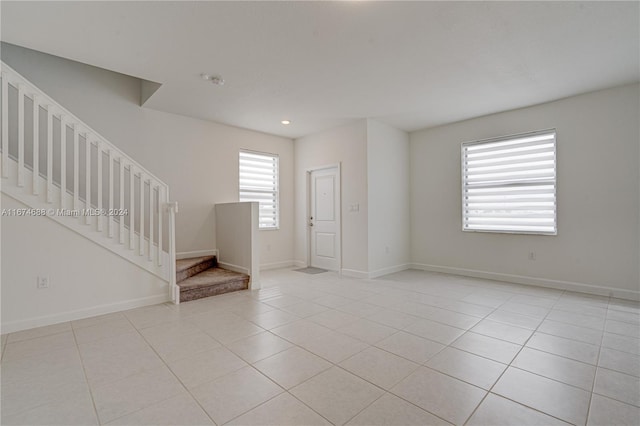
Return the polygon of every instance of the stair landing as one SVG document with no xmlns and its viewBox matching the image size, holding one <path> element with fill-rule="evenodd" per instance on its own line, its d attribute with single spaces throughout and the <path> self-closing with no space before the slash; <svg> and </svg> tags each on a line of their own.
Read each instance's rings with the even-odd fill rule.
<svg viewBox="0 0 640 426">
<path fill-rule="evenodd" d="M 217 260 L 215 256 L 208 256 L 178 260 L 176 263 L 176 276 L 177 284 L 180 288 L 180 302 L 184 302 L 235 291 L 247 289 L 250 277 L 248 275 L 224 269 L 217 266 Z"/>
</svg>

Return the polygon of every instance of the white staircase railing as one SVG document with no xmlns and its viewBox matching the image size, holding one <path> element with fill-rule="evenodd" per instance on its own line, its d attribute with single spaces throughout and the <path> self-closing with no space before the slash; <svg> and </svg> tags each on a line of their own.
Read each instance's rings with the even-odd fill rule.
<svg viewBox="0 0 640 426">
<path fill-rule="evenodd" d="M 166 281 L 173 301 L 179 304 L 179 289 L 176 284 L 175 267 L 175 215 L 178 203 L 169 201 L 169 186 L 146 169 L 6 64 L 1 61 L 1 161 L 2 191 L 31 208 L 22 214 L 46 215 Z"/>
</svg>

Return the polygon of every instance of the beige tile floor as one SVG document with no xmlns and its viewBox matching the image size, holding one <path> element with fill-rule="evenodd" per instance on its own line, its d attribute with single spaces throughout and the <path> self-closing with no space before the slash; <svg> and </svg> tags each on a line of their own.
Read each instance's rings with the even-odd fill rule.
<svg viewBox="0 0 640 426">
<path fill-rule="evenodd" d="M 1 424 L 223 425 L 310 425 L 314 424 L 399 425 L 462 424 L 473 425 L 639 425 L 640 421 L 640 304 L 602 297 L 419 271 L 406 271 L 374 280 L 343 279 L 332 273 L 309 275 L 287 270 L 264 272 L 262 291 L 246 291 L 180 304 L 163 304 L 25 331 L 2 336 Z"/>
</svg>

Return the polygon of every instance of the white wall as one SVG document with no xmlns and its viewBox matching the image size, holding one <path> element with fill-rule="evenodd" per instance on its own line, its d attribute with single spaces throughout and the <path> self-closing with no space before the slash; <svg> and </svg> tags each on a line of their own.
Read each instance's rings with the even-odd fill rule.
<svg viewBox="0 0 640 426">
<path fill-rule="evenodd" d="M 147 305 L 168 301 L 167 283 L 87 239 L 46 217 L 28 217 L 6 216 L 2 218 L 1 320 L 3 333 Z M 2 193 L 2 209 L 23 208 L 27 206 Z M 37 276 L 49 276 L 50 289 L 37 289 Z"/>
<path fill-rule="evenodd" d="M 2 60 L 11 66 L 170 186 L 172 200 L 178 201 L 180 210 L 176 218 L 177 252 L 184 252 L 213 249 L 215 238 L 214 204 L 238 201 L 238 151 L 242 148 L 279 154 L 280 158 L 280 230 L 261 231 L 262 261 L 266 266 L 289 265 L 293 258 L 293 140 L 139 107 L 141 84 L 139 79 L 2 43 Z M 203 85 L 203 90 L 211 88 Z"/>
<path fill-rule="evenodd" d="M 368 184 L 368 257 L 369 277 L 379 276 L 406 268 L 410 260 L 410 213 L 409 137 L 407 133 L 382 123 L 369 119 L 367 123 L 367 164 Z"/>
<path fill-rule="evenodd" d="M 353 123 L 295 140 L 295 260 L 301 264 L 306 264 L 308 245 L 307 214 L 307 171 L 313 168 L 334 164 L 341 163 L 342 229 L 342 263 L 343 273 L 359 276 L 368 272 L 368 218 L 367 169 L 367 120 L 359 120 Z M 359 204 L 359 212 L 349 211 L 349 206 Z"/>
<path fill-rule="evenodd" d="M 412 241 L 412 260 L 417 265 L 429 265 L 438 270 L 471 274 L 481 271 L 489 272 L 495 277 L 559 287 L 564 287 L 626 297 L 639 297 L 639 142 L 639 86 L 635 84 L 582 95 L 550 103 L 488 116 L 417 132 L 410 134 L 411 163 Z M 461 232 L 460 142 L 531 131 L 557 128 L 558 236 L 536 236 Z M 536 261 L 528 260 L 528 252 L 536 252 Z"/>
<path fill-rule="evenodd" d="M 406 268 L 410 259 L 409 158 L 409 139 L 407 133 L 371 119 L 366 119 L 295 140 L 295 176 L 296 220 L 295 243 L 296 261 L 306 263 L 308 239 L 307 216 L 308 189 L 306 172 L 311 169 L 331 164 L 341 163 L 342 223 L 342 272 L 347 275 L 358 277 L 378 276 Z M 358 212 L 351 209 L 352 205 L 358 205 Z"/>
</svg>

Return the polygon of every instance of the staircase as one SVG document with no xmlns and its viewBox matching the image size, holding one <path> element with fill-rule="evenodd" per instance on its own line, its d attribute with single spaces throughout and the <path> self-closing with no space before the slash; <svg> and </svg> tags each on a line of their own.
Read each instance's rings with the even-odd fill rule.
<svg viewBox="0 0 640 426">
<path fill-rule="evenodd" d="M 250 275 L 235 272 L 218 267 L 216 256 L 206 256 L 193 258 L 176 260 L 176 280 L 180 295 L 179 301 L 184 302 L 230 292 L 247 289 L 249 286 Z"/>
<path fill-rule="evenodd" d="M 175 223 L 176 203 L 169 202 L 169 187 L 141 165 L 2 61 L 1 74 L 0 135 L 2 192 L 29 207 L 31 214 L 46 216 L 165 281 L 174 304 L 180 302 L 180 290 L 176 284 Z"/>
</svg>

